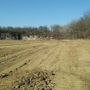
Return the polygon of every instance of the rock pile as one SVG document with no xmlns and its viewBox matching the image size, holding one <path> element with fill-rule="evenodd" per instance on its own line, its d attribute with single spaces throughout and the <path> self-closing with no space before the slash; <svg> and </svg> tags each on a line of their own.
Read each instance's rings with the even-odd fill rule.
<svg viewBox="0 0 90 90">
<path fill-rule="evenodd" d="M 22 77 L 18 85 L 14 86 L 12 90 L 53 90 L 55 85 L 53 78 L 54 78 L 55 74 L 53 71 L 41 70 L 33 70 L 27 77 L 23 76 Z"/>
</svg>

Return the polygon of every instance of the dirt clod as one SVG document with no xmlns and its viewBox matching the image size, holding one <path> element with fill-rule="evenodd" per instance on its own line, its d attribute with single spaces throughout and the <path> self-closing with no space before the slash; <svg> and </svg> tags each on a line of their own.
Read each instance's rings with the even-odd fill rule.
<svg viewBox="0 0 90 90">
<path fill-rule="evenodd" d="M 17 90 L 52 90 L 52 87 L 49 86 L 54 86 L 54 81 L 53 81 L 54 76 L 52 76 L 52 72 L 49 71 L 49 72 L 45 70 L 33 70 L 28 76 L 22 76 L 21 80 L 20 81 L 18 86 L 14 86 L 14 88 L 12 90 L 16 90 L 16 88 L 17 88 Z M 54 74 L 55 75 L 55 74 Z M 52 82 L 52 83 L 51 83 Z M 18 88 L 17 87 L 18 87 Z"/>
<path fill-rule="evenodd" d="M 1 77 L 2 78 L 6 77 L 10 74 L 4 73 L 6 74 L 2 74 Z"/>
</svg>

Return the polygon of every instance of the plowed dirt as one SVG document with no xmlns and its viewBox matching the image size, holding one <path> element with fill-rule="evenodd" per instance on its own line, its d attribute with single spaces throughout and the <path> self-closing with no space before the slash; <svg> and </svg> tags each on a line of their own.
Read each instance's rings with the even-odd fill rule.
<svg viewBox="0 0 90 90">
<path fill-rule="evenodd" d="M 90 90 L 90 41 L 88 40 L 62 40 L 58 41 L 54 40 L 50 41 L 27 41 L 9 41 L 3 40 L 5 41 L 0 41 L 0 90 Z"/>
</svg>

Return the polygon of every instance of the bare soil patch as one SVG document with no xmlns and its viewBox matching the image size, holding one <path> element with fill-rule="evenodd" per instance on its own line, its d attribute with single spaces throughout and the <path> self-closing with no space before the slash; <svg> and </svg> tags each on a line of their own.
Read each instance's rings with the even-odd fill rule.
<svg viewBox="0 0 90 90">
<path fill-rule="evenodd" d="M 48 41 L 0 41 L 0 90 L 90 90 L 90 40 L 68 40 L 54 41 L 56 40 L 51 41 L 47 40 Z"/>
</svg>

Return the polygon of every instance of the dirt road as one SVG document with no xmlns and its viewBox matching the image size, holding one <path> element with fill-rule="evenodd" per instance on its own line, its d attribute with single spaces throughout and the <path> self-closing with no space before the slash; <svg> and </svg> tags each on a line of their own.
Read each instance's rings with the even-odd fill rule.
<svg viewBox="0 0 90 90">
<path fill-rule="evenodd" d="M 15 42 L 16 44 L 12 46 L 13 45 L 9 44 L 13 42 L 7 41 L 7 45 L 5 47 L 5 42 L 3 41 L 0 41 L 0 47 L 1 47 L 0 52 L 0 73 L 1 77 L 0 82 L 0 90 L 9 90 L 15 85 L 22 76 L 27 75 L 28 75 L 28 73 L 34 69 L 40 68 L 43 70 L 53 71 L 55 74 L 53 80 L 55 84 L 55 87 L 52 88 L 52 90 L 90 90 L 90 41 L 88 40 L 64 40 L 60 41 L 22 41 L 17 41 L 17 43 Z M 25 45 L 21 45 L 22 42 Z M 9 88 L 7 89 L 7 87 L 11 87 Z M 2 42 L 4 43 L 1 44 L 1 42 Z M 4 75 L 7 74 L 6 76 Z M 35 90 L 34 88 L 33 90 Z M 43 88 L 42 90 L 44 90 Z M 46 88 L 45 90 L 47 90 Z"/>
</svg>

